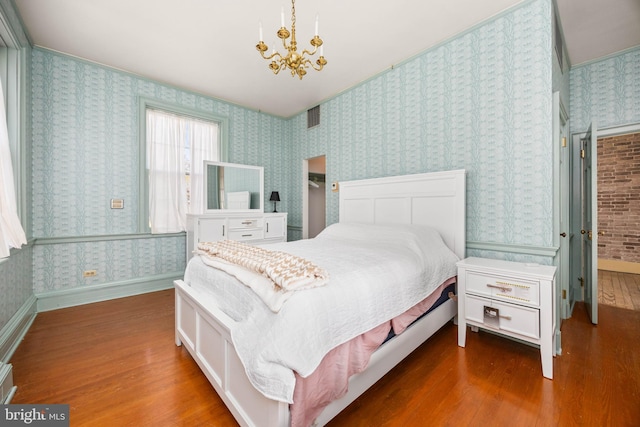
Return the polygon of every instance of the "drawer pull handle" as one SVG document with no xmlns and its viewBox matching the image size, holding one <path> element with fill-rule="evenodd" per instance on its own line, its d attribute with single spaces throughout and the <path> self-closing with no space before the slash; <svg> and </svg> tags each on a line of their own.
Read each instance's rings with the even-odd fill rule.
<svg viewBox="0 0 640 427">
<path fill-rule="evenodd" d="M 252 223 L 252 221 L 243 221 L 242 224 L 245 225 L 251 225 Z"/>
<path fill-rule="evenodd" d="M 488 318 L 501 318 L 506 320 L 510 320 L 513 318 L 512 317 L 508 315 L 504 315 L 499 313 L 499 310 L 495 309 L 493 309 L 490 307 L 484 306 L 484 311 L 485 319 Z"/>
<path fill-rule="evenodd" d="M 501 286 L 492 284 L 488 284 L 485 286 L 492 288 L 500 289 L 502 291 L 507 292 L 511 292 L 512 290 L 512 288 L 504 286 Z"/>
<path fill-rule="evenodd" d="M 251 234 L 243 234 L 242 237 L 250 237 L 253 235 Z"/>
</svg>

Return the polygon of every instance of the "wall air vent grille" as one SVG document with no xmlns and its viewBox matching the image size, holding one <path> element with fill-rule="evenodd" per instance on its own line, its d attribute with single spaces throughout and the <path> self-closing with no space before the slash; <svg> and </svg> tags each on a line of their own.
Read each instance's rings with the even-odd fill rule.
<svg viewBox="0 0 640 427">
<path fill-rule="evenodd" d="M 312 128 L 319 125 L 320 123 L 320 106 L 317 106 L 312 108 L 307 111 L 307 129 Z"/>
</svg>

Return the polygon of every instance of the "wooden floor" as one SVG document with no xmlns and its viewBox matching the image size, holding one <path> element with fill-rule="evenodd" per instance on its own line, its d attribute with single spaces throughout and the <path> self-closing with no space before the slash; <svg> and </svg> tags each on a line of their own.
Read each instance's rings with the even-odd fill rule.
<svg viewBox="0 0 640 427">
<path fill-rule="evenodd" d="M 598 303 L 633 310 L 640 310 L 640 274 L 623 273 L 603 270 L 598 270 Z"/>
<path fill-rule="evenodd" d="M 564 322 L 562 328 L 563 354 L 554 360 L 554 381 L 542 378 L 538 349 L 486 333 L 467 333 L 467 348 L 458 348 L 456 326 L 448 324 L 331 422 L 331 426 L 640 426 L 640 312 L 601 305 L 599 326 L 589 324 L 583 305 L 577 305 L 572 318 Z M 14 366 L 14 383 L 19 386 L 12 403 L 65 403 L 70 405 L 71 426 L 231 426 L 237 425 L 186 350 L 174 344 L 174 293 L 169 290 L 39 314 L 30 330 L 11 360 Z"/>
</svg>

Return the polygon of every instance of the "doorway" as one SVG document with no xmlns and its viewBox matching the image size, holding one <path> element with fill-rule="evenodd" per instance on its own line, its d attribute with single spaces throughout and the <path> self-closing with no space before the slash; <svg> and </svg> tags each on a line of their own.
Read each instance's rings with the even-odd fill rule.
<svg viewBox="0 0 640 427">
<path fill-rule="evenodd" d="M 624 143 L 623 150 L 632 151 L 640 145 L 640 124 L 597 130 L 597 142 L 592 143 L 597 159 L 596 172 L 593 178 L 594 195 L 599 203 L 592 208 L 595 212 L 595 224 L 582 228 L 585 234 L 597 249 L 592 261 L 596 267 L 593 273 L 597 284 L 596 295 L 584 295 L 588 292 L 581 279 L 585 277 L 581 270 L 581 247 L 571 244 L 571 309 L 575 301 L 586 300 L 589 296 L 595 305 L 606 303 L 603 299 L 607 297 L 607 288 L 617 275 L 603 274 L 604 272 L 617 270 L 621 273 L 640 274 L 640 232 L 633 221 L 633 212 L 640 212 L 640 200 L 634 200 L 635 195 L 630 189 L 640 181 L 637 170 L 638 158 L 629 158 L 629 153 L 612 152 L 613 145 L 616 141 Z M 580 151 L 587 133 L 572 135 L 572 159 L 578 159 L 572 166 L 572 218 L 580 218 L 582 207 L 580 181 L 581 183 Z M 626 159 L 630 159 L 630 167 L 625 170 L 611 171 L 611 167 L 619 167 Z M 624 255 L 621 251 L 624 246 L 633 248 L 631 252 Z M 576 223 L 572 230 L 579 235 L 581 231 L 580 225 Z M 607 181 L 621 183 L 621 187 L 612 188 Z M 623 284 L 621 280 L 613 285 L 619 286 Z M 600 278 L 604 278 L 601 290 Z M 621 226 L 614 225 L 621 220 Z M 630 283 L 635 286 L 635 278 Z M 625 200 L 625 194 L 631 196 Z M 607 245 L 612 250 L 606 251 Z"/>
<path fill-rule="evenodd" d="M 326 226 L 326 156 L 323 155 L 303 160 L 303 175 L 302 179 L 303 197 L 303 222 L 302 239 L 313 238 L 323 230 Z"/>
<path fill-rule="evenodd" d="M 599 303 L 634 310 L 640 310 L 640 200 L 637 195 L 640 184 L 640 131 L 598 137 L 598 195 L 599 203 L 598 210 L 599 230 L 598 247 Z"/>
</svg>

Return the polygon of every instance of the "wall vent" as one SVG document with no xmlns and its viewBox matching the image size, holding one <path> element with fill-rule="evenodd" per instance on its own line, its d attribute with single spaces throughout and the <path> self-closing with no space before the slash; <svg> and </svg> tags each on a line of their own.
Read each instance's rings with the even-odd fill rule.
<svg viewBox="0 0 640 427">
<path fill-rule="evenodd" d="M 312 108 L 307 111 L 307 127 L 308 129 L 319 125 L 320 123 L 320 107 L 319 105 L 317 106 Z"/>
</svg>

